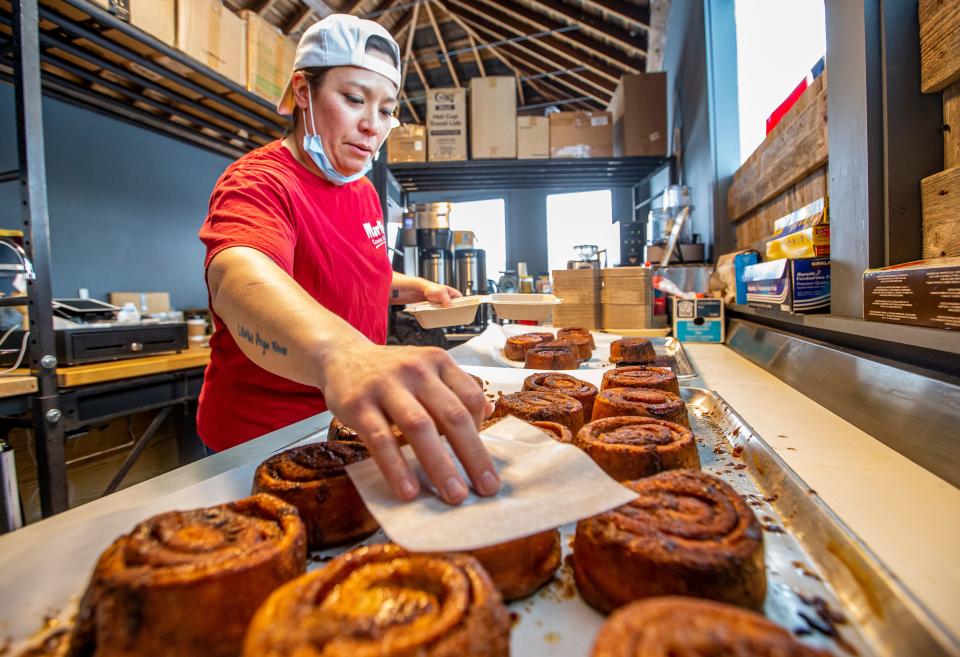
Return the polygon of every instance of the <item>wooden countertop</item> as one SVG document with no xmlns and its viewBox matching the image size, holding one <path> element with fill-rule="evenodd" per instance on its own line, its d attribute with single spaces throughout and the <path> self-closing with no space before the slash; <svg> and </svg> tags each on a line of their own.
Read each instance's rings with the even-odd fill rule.
<svg viewBox="0 0 960 657">
<path fill-rule="evenodd" d="M 210 348 L 195 348 L 176 353 L 171 353 L 112 361 L 57 368 L 58 386 L 62 388 L 75 387 L 160 373 L 206 366 L 210 359 Z M 17 373 L 27 374 L 27 370 L 17 370 Z M 35 379 L 33 391 L 37 389 Z"/>
</svg>

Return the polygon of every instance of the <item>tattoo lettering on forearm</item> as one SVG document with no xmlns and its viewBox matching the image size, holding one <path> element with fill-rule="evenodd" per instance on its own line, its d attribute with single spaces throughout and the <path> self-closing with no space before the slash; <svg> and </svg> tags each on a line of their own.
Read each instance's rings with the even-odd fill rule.
<svg viewBox="0 0 960 657">
<path fill-rule="evenodd" d="M 397 300 L 400 296 L 400 290 L 397 288 L 393 288 L 392 291 L 392 298 Z"/>
<path fill-rule="evenodd" d="M 262 354 L 266 354 L 269 350 L 281 355 L 286 356 L 288 352 L 287 347 L 281 345 L 275 340 L 269 340 L 258 333 L 260 332 L 254 332 L 242 325 L 238 325 L 238 337 L 250 343 L 255 345 L 262 350 Z"/>
</svg>

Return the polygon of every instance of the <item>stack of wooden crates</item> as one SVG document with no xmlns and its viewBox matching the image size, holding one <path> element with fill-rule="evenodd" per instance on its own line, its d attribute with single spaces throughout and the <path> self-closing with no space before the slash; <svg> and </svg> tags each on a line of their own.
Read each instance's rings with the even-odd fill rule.
<svg viewBox="0 0 960 657">
<path fill-rule="evenodd" d="M 937 0 L 919 0 L 919 11 L 921 71 L 921 90 L 926 93 L 943 93 L 944 170 L 921 181 L 923 228 L 922 258 L 960 257 L 960 3 Z"/>
<path fill-rule="evenodd" d="M 601 294 L 601 272 L 597 269 L 588 269 L 552 270 L 553 294 L 564 301 L 553 310 L 553 324 L 558 327 L 580 327 L 593 330 L 602 329 L 600 308 Z"/>
<path fill-rule="evenodd" d="M 601 314 L 602 328 L 615 333 L 617 329 L 641 329 L 653 327 L 653 294 L 651 269 L 644 267 L 620 267 L 601 270 L 602 289 L 601 294 Z"/>
</svg>

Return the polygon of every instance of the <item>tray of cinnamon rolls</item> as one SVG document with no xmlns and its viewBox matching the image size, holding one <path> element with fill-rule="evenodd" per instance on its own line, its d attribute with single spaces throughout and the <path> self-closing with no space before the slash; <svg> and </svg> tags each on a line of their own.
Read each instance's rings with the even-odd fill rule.
<svg viewBox="0 0 960 657">
<path fill-rule="evenodd" d="M 544 370 L 567 370 L 600 369 L 637 365 L 652 365 L 671 369 L 679 379 L 695 377 L 696 372 L 688 358 L 681 342 L 671 337 L 622 337 L 575 327 L 551 329 L 542 326 L 530 331 L 527 327 L 512 326 L 490 327 L 499 348 L 494 353 L 496 364 L 521 369 Z"/>
<path fill-rule="evenodd" d="M 711 390 L 681 387 L 673 371 L 645 364 L 605 370 L 514 372 L 491 383 L 477 367 L 477 383 L 498 400 L 489 424 L 507 415 L 529 422 L 557 441 L 584 452 L 600 469 L 634 493 L 634 501 L 570 525 L 462 553 L 413 553 L 391 542 L 377 526 L 345 469 L 370 456 L 356 432 L 334 419 L 324 437 L 287 448 L 190 491 L 196 507 L 163 512 L 134 522 L 84 568 L 85 588 L 72 592 L 79 601 L 25 653 L 9 646 L 10 655 L 233 657 L 535 657 L 795 656 L 952 655 L 959 649 L 909 593 L 727 403 Z"/>
</svg>

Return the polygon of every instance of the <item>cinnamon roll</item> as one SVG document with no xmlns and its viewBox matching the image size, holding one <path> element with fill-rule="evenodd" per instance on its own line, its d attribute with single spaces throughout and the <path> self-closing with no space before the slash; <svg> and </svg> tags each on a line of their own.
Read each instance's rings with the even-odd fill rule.
<svg viewBox="0 0 960 657">
<path fill-rule="evenodd" d="M 239 653 L 247 626 L 255 611 L 274 589 L 304 572 L 306 563 L 306 535 L 296 508 L 272 496 L 262 494 L 202 510 L 164 512 L 139 524 L 128 534 L 120 537 L 101 555 L 80 604 L 69 653 L 72 657 L 107 656 L 233 657 Z"/>
<path fill-rule="evenodd" d="M 591 350 L 595 349 L 596 345 L 592 334 L 588 329 L 577 327 L 571 327 L 558 329 L 556 336 L 558 340 L 563 340 L 567 338 L 567 336 L 578 334 L 588 337 Z"/>
<path fill-rule="evenodd" d="M 615 611 L 601 628 L 595 641 L 590 657 L 668 657 L 674 655 L 689 657 L 713 657 L 717 655 L 740 655 L 754 657 L 829 657 L 829 653 L 803 644 L 796 640 L 788 630 L 751 611 L 711 601 L 673 596 L 637 601 Z"/>
<path fill-rule="evenodd" d="M 528 350 L 544 342 L 552 341 L 554 337 L 551 333 L 543 332 L 535 332 L 508 337 L 504 347 L 504 354 L 507 359 L 517 361 L 523 361 Z"/>
<path fill-rule="evenodd" d="M 328 441 L 343 441 L 362 442 L 358 432 L 354 429 L 346 425 L 336 418 L 333 418 L 329 426 L 327 438 Z M 391 432 L 401 445 L 408 444 L 401 429 L 396 425 L 391 425 Z"/>
<path fill-rule="evenodd" d="M 476 559 L 464 554 L 412 554 L 395 545 L 375 545 L 354 549 L 316 570 L 277 589 L 256 613 L 244 642 L 242 657 L 353 657 L 358 656 L 397 657 L 508 657 L 511 621 L 500 594 Z"/>
<path fill-rule="evenodd" d="M 567 374 L 551 372 L 543 372 L 529 375 L 524 381 L 522 391 L 539 391 L 560 393 L 574 398 L 581 402 L 585 419 L 591 417 L 595 398 L 598 392 L 596 386 Z"/>
<path fill-rule="evenodd" d="M 525 357 L 525 368 L 530 369 L 553 370 L 573 370 L 579 367 L 581 360 L 577 349 L 572 343 L 555 341 L 542 343 L 528 350 Z"/>
<path fill-rule="evenodd" d="M 582 449 L 611 477 L 619 481 L 633 480 L 653 475 L 663 471 L 677 469 L 700 469 L 700 463 L 694 436 L 690 429 L 674 423 L 641 416 L 603 418 L 584 425 L 575 437 L 575 444 Z"/>
<path fill-rule="evenodd" d="M 680 391 L 679 384 L 676 376 L 671 369 L 646 365 L 638 365 L 615 368 L 604 373 L 600 389 L 605 390 L 609 388 L 646 388 L 657 389 L 679 395 Z"/>
<path fill-rule="evenodd" d="M 623 362 L 642 364 L 647 364 L 652 362 L 656 359 L 656 355 L 653 345 L 649 339 L 640 337 L 625 337 L 613 342 L 610 347 L 610 362 L 616 363 Z"/>
<path fill-rule="evenodd" d="M 503 597 L 504 601 L 508 602 L 528 597 L 552 579 L 561 562 L 561 541 L 559 531 L 555 529 L 501 544 L 469 551 L 482 565 Z"/>
<path fill-rule="evenodd" d="M 624 484 L 639 494 L 637 499 L 616 509 L 579 522 L 574 541 L 573 571 L 578 589 L 587 603 L 606 613 L 637 599 L 665 595 L 681 595 L 706 598 L 755 609 L 762 608 L 766 589 L 762 530 L 752 510 L 734 489 L 720 479 L 699 471 L 673 470 Z"/>
<path fill-rule="evenodd" d="M 306 528 L 309 549 L 314 550 L 352 542 L 368 536 L 377 530 L 378 524 L 370 514 L 345 470 L 346 466 L 368 457 L 369 453 L 363 443 L 334 441 L 295 447 L 270 457 L 256 469 L 252 491 L 269 493 L 297 507 Z"/>
<path fill-rule="evenodd" d="M 498 418 L 509 415 L 531 422 L 536 421 L 547 421 L 559 423 L 574 432 L 578 431 L 584 424 L 582 403 L 573 398 L 562 394 L 550 392 L 525 391 L 500 396 L 496 403 L 492 418 Z"/>
<path fill-rule="evenodd" d="M 558 442 L 569 444 L 574 444 L 574 435 L 568 427 L 551 421 L 532 421 L 528 423 L 538 428 L 548 434 Z M 502 419 L 505 416 L 499 416 L 484 420 L 481 424 L 480 430 L 483 431 Z"/>
<path fill-rule="evenodd" d="M 549 434 L 558 442 L 566 444 L 574 444 L 574 438 L 573 434 L 569 428 L 559 423 L 548 421 L 533 421 L 532 424 L 542 430 Z"/>
<path fill-rule="evenodd" d="M 676 423 L 689 428 L 690 424 L 685 404 L 678 395 L 666 391 L 641 388 L 610 388 L 600 392 L 595 401 L 591 418 L 595 420 L 608 417 L 629 416 L 645 416 Z"/>
<path fill-rule="evenodd" d="M 592 337 L 578 333 L 569 333 L 562 337 L 558 337 L 556 342 L 561 343 L 567 343 L 573 345 L 576 349 L 578 356 L 581 360 L 589 360 L 592 356 L 593 347 L 591 346 L 592 342 Z"/>
</svg>

